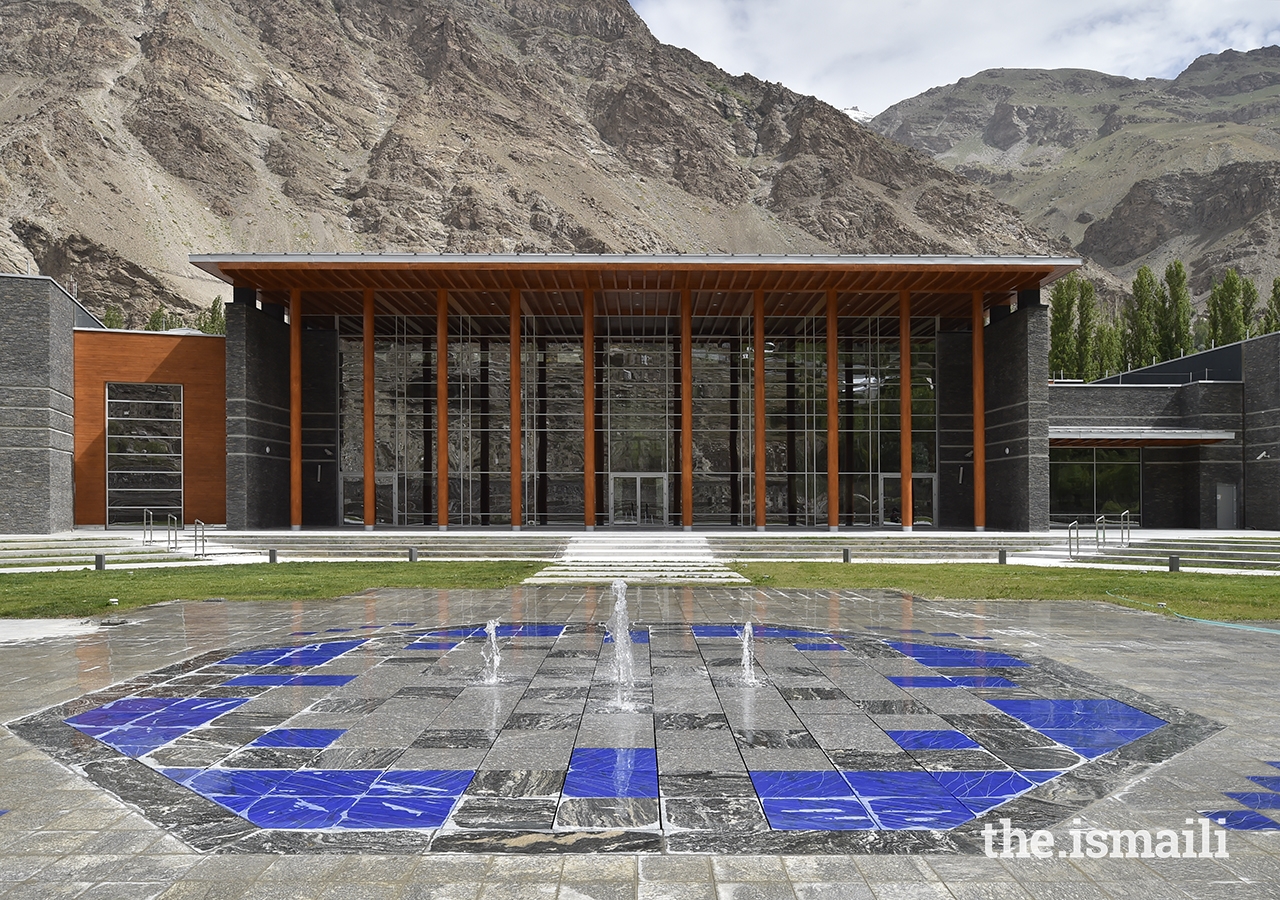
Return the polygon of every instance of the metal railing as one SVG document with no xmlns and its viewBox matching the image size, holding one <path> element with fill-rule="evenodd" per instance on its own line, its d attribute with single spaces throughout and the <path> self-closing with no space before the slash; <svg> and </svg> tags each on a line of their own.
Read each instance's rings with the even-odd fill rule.
<svg viewBox="0 0 1280 900">
<path fill-rule="evenodd" d="M 142 522 L 143 534 L 143 543 L 147 545 L 154 543 L 154 515 L 151 509 L 144 509 Z"/>
<path fill-rule="evenodd" d="M 1106 544 L 1106 526 L 1107 524 L 1105 516 L 1099 516 L 1095 521 L 1095 546 L 1099 553 Z"/>
<path fill-rule="evenodd" d="M 172 514 L 167 515 L 166 532 L 166 551 L 173 551 L 175 552 L 179 550 L 179 523 L 177 517 Z"/>
<path fill-rule="evenodd" d="M 1130 510 L 1126 508 L 1121 515 L 1120 520 L 1120 545 L 1123 547 L 1129 547 L 1131 540 L 1132 519 Z"/>
<path fill-rule="evenodd" d="M 1081 555 L 1080 550 L 1080 529 L 1078 520 L 1073 520 L 1068 527 L 1068 554 L 1070 559 L 1076 559 Z"/>
<path fill-rule="evenodd" d="M 195 519 L 193 525 L 193 553 L 198 559 L 207 556 L 207 549 L 206 526 L 201 520 Z"/>
</svg>

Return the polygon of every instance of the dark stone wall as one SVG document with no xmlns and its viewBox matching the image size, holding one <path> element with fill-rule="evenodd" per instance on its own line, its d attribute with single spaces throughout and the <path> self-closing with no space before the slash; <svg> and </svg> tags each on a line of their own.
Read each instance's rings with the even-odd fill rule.
<svg viewBox="0 0 1280 900">
<path fill-rule="evenodd" d="M 302 336 L 303 364 L 302 395 L 303 417 L 303 525 L 310 527 L 337 527 L 340 523 L 338 445 L 338 403 L 339 383 L 338 360 L 338 333 L 334 331 L 306 330 Z"/>
<path fill-rule="evenodd" d="M 973 524 L 973 477 L 972 452 L 973 448 L 972 361 L 972 334 L 968 332 L 940 332 L 937 337 L 938 496 L 937 525 L 942 528 L 971 528 Z"/>
<path fill-rule="evenodd" d="M 242 302 L 238 291 L 235 302 L 226 306 L 227 330 L 226 340 L 227 366 L 227 528 L 234 529 L 289 527 L 290 449 L 289 404 L 289 330 L 283 321 L 256 308 L 252 302 Z"/>
<path fill-rule="evenodd" d="M 1243 449 L 1245 494 L 1244 526 L 1250 528 L 1280 530 L 1280 332 L 1243 343 L 1245 444 Z"/>
<path fill-rule="evenodd" d="M 1186 478 L 1186 495 L 1189 511 L 1190 527 L 1212 529 L 1217 527 L 1217 509 L 1216 490 L 1219 483 L 1235 484 L 1238 498 L 1242 497 L 1242 459 L 1243 385 L 1238 382 L 1201 382 L 1188 385 L 1180 391 L 1184 427 L 1229 431 L 1236 433 L 1234 440 L 1217 444 L 1202 445 L 1195 449 L 1194 474 Z M 1237 512 L 1237 527 L 1241 524 Z"/>
<path fill-rule="evenodd" d="M 74 442 L 74 350 L 75 302 L 50 279 L 44 277 L 0 276 L 0 472 L 0 533 L 52 533 L 73 528 L 74 487 L 73 464 Z"/>
<path fill-rule="evenodd" d="M 1009 315 L 994 311 L 985 331 L 984 339 L 987 446 L 987 527 L 998 530 L 1045 531 L 1049 529 L 1048 474 L 1048 308 L 1038 302 L 1038 292 L 1020 292 L 1018 309 Z"/>
</svg>

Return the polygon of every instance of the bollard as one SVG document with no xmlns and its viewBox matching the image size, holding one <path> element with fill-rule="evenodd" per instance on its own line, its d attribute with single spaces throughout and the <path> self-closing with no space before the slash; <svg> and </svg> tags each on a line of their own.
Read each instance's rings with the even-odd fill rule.
<svg viewBox="0 0 1280 900">
<path fill-rule="evenodd" d="M 408 556 L 409 562 L 413 563 L 418 561 L 419 552 L 417 548 L 409 548 L 408 552 Z"/>
<path fill-rule="evenodd" d="M 270 548 L 268 552 L 269 552 L 269 563 L 274 564 L 278 562 L 278 552 L 276 548 Z"/>
<path fill-rule="evenodd" d="M 852 559 L 851 554 L 851 548 L 843 548 L 843 562 L 847 564 L 847 563 L 851 563 Z"/>
<path fill-rule="evenodd" d="M 998 550 L 998 563 L 1001 565 L 1007 565 L 1007 550 L 1003 548 Z"/>
<path fill-rule="evenodd" d="M 1176 555 L 1170 555 L 1168 559 L 1168 572 L 1180 572 L 1180 557 Z"/>
<path fill-rule="evenodd" d="M 94 558 L 96 571 L 103 571 L 106 567 L 106 558 L 105 554 L 95 554 Z"/>
</svg>

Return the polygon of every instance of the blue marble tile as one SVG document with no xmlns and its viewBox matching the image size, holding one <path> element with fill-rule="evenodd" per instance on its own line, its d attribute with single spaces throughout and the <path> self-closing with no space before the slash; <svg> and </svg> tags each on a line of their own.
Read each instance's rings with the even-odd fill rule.
<svg viewBox="0 0 1280 900">
<path fill-rule="evenodd" d="M 930 688 L 953 688 L 958 686 L 946 676 L 890 676 L 888 680 L 899 687 Z"/>
<path fill-rule="evenodd" d="M 467 770 L 392 770 L 381 774 L 368 790 L 369 796 L 426 797 L 461 796 L 472 780 L 474 772 Z"/>
<path fill-rule="evenodd" d="M 970 635 L 967 637 L 971 640 L 975 640 L 988 641 L 995 639 L 989 636 L 979 635 Z"/>
<path fill-rule="evenodd" d="M 749 773 L 757 794 L 762 798 L 853 798 L 853 790 L 840 774 L 833 770 L 821 771 L 753 771 Z"/>
<path fill-rule="evenodd" d="M 974 818 L 974 813 L 960 801 L 952 797 L 884 797 L 867 799 L 866 805 L 881 828 L 888 830 L 916 830 L 920 829 L 943 830 L 955 827 Z"/>
<path fill-rule="evenodd" d="M 239 675 L 225 682 L 225 686 L 277 686 L 289 684 L 293 676 L 285 675 L 253 674 Z"/>
<path fill-rule="evenodd" d="M 435 630 L 423 633 L 417 637 L 451 637 L 463 638 L 486 635 L 483 627 L 472 627 L 470 628 L 459 628 Z"/>
<path fill-rule="evenodd" d="M 342 686 L 354 680 L 357 676 L 351 675 L 297 675 L 290 678 L 286 684 L 294 686 Z"/>
<path fill-rule="evenodd" d="M 457 796 L 441 797 L 394 797 L 366 796 L 358 799 L 345 813 L 338 823 L 339 827 L 351 829 L 427 829 L 438 828 L 443 825 L 457 800 Z"/>
<path fill-rule="evenodd" d="M 205 770 L 201 768 L 168 767 L 159 769 L 162 775 L 178 783 L 185 784 Z"/>
<path fill-rule="evenodd" d="M 353 796 L 293 796 L 271 795 L 254 802 L 244 813 L 245 817 L 254 824 L 262 828 L 287 829 L 323 829 L 337 825 L 346 811 L 355 804 L 357 798 Z"/>
<path fill-rule="evenodd" d="M 824 632 L 763 626 L 759 628 L 753 628 L 753 636 L 762 639 L 772 639 L 777 638 L 793 640 L 809 640 L 827 642 L 832 640 L 831 635 Z"/>
<path fill-rule="evenodd" d="M 578 748 L 573 750 L 563 789 L 563 796 L 585 798 L 657 798 L 658 794 L 656 750 L 647 748 Z"/>
<path fill-rule="evenodd" d="M 362 630 L 379 630 L 387 626 L 379 625 L 363 625 L 359 627 Z"/>
<path fill-rule="evenodd" d="M 312 636 L 318 633 L 317 632 L 311 631 L 296 631 L 290 633 L 290 636 Z"/>
<path fill-rule="evenodd" d="M 727 625 L 693 625 L 692 630 L 695 638 L 733 638 L 740 637 L 741 632 L 740 628 Z"/>
<path fill-rule="evenodd" d="M 1004 677 L 991 675 L 949 675 L 948 678 L 957 686 L 969 688 L 1011 688 L 1018 687 L 1016 683 Z"/>
<path fill-rule="evenodd" d="M 259 737 L 247 746 L 266 747 L 323 748 L 332 743 L 345 733 L 345 729 L 323 729 L 283 728 L 269 731 Z"/>
<path fill-rule="evenodd" d="M 257 666 L 270 664 L 289 651 L 291 648 L 277 648 L 271 649 L 241 652 L 220 661 L 219 665 Z"/>
<path fill-rule="evenodd" d="M 942 786 L 930 773 L 923 770 L 906 771 L 846 771 L 843 776 L 858 797 L 864 800 L 891 797 L 932 797 L 954 801 L 953 795 Z"/>
<path fill-rule="evenodd" d="M 326 629 L 326 633 L 344 633 L 349 632 L 353 629 L 347 628 L 330 628 Z"/>
<path fill-rule="evenodd" d="M 1244 831 L 1271 831 L 1280 830 L 1280 823 L 1253 810 L 1225 810 L 1199 811 L 1201 815 L 1227 830 Z"/>
<path fill-rule="evenodd" d="M 818 830 L 827 831 L 872 830 L 877 827 L 865 807 L 856 798 L 800 799 L 768 798 L 761 800 L 766 819 L 773 830 Z"/>
<path fill-rule="evenodd" d="M 981 749 L 980 745 L 959 731 L 949 730 L 891 730 L 886 732 L 891 739 L 905 750 L 941 750 L 964 749 Z"/>
<path fill-rule="evenodd" d="M 829 652 L 835 652 L 847 650 L 844 646 L 840 644 L 832 642 L 826 643 L 798 643 L 794 644 L 795 649 L 802 651 Z"/>
<path fill-rule="evenodd" d="M 1154 729 L 1148 728 L 1107 730 L 1099 729 L 1077 728 L 1079 729 L 1039 729 L 1043 735 L 1071 749 L 1087 759 L 1093 759 L 1144 736 Z"/>
<path fill-rule="evenodd" d="M 1224 792 L 1226 796 L 1253 810 L 1280 810 L 1280 793 L 1268 792 Z"/>
<path fill-rule="evenodd" d="M 414 622 L 393 622 L 390 627 L 412 627 L 417 624 Z"/>
<path fill-rule="evenodd" d="M 1033 787 L 1032 782 L 1016 773 L 1001 771 L 953 771 L 951 772 L 932 772 L 932 777 L 954 796 L 962 801 L 978 797 L 984 798 L 993 797 L 1007 799 Z"/>
<path fill-rule="evenodd" d="M 1249 780 L 1270 791 L 1275 791 L 1280 792 L 1280 776 L 1249 776 Z"/>
<path fill-rule="evenodd" d="M 949 632 L 938 632 L 936 633 L 928 633 L 934 637 L 961 637 L 961 635 L 957 633 Z"/>
<path fill-rule="evenodd" d="M 560 637 L 564 630 L 564 625 L 544 624 L 533 624 L 525 623 L 514 625 L 499 625 L 496 631 L 497 637 Z"/>
<path fill-rule="evenodd" d="M 1051 700 L 1013 699 L 993 699 L 987 702 L 1027 725 L 1041 731 L 1045 729 L 1074 729 L 1081 728 L 1103 730 L 1146 728 L 1149 732 L 1166 724 L 1163 720 L 1115 700 L 1106 699 Z"/>
<path fill-rule="evenodd" d="M 111 728 L 129 723 L 144 716 L 166 708 L 177 701 L 173 698 L 124 698 L 66 719 L 66 723 L 76 726 L 86 726 Z"/>
<path fill-rule="evenodd" d="M 235 709 L 246 702 L 249 698 L 193 698 L 176 701 L 165 708 L 149 714 L 134 721 L 135 726 L 187 727 L 192 728 L 205 724 Z"/>
<path fill-rule="evenodd" d="M 650 644 L 650 637 L 647 629 L 630 629 L 631 642 L 634 644 Z M 602 643 L 607 644 L 613 644 L 613 638 L 607 632 Z"/>
<path fill-rule="evenodd" d="M 383 773 L 379 770 L 341 769 L 324 770 L 312 769 L 292 772 L 274 789 L 273 794 L 296 796 L 358 796 L 367 793 L 375 780 Z"/>
<path fill-rule="evenodd" d="M 243 796 L 229 795 L 214 795 L 206 798 L 218 804 L 239 815 L 243 815 L 250 807 L 262 798 L 258 795 L 247 795 Z"/>
<path fill-rule="evenodd" d="M 1052 770 L 1024 770 L 1017 773 L 1035 784 L 1043 784 L 1061 775 L 1062 771 Z"/>
<path fill-rule="evenodd" d="M 994 797 L 970 797 L 958 798 L 962 804 L 976 816 L 980 815 L 1009 801 L 1012 797 L 999 796 Z"/>
<path fill-rule="evenodd" d="M 457 647 L 460 642 L 442 641 L 419 641 L 408 645 L 403 649 L 410 650 L 451 650 Z"/>
<path fill-rule="evenodd" d="M 97 738 L 103 743 L 132 758 L 139 758 L 187 734 L 191 729 L 183 727 L 139 727 L 126 725 L 113 730 Z"/>
<path fill-rule="evenodd" d="M 945 646 L 886 640 L 886 644 L 899 652 L 927 666 L 937 668 L 943 667 L 954 668 L 1026 667 L 1028 664 L 1008 654 L 975 649 L 945 647 Z"/>
<path fill-rule="evenodd" d="M 211 768 L 203 771 L 188 782 L 190 788 L 205 796 L 240 796 L 261 797 L 271 792 L 294 773 L 288 770 L 276 769 L 219 769 Z"/>
</svg>

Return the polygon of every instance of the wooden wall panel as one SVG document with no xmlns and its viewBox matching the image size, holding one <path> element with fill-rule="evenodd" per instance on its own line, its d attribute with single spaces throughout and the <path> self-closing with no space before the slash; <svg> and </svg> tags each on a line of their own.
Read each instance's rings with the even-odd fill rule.
<svg viewBox="0 0 1280 900">
<path fill-rule="evenodd" d="M 105 384 L 111 382 L 183 384 L 184 410 L 184 517 L 188 523 L 196 519 L 213 525 L 226 522 L 226 414 L 225 339 L 214 336 L 137 332 L 77 330 L 75 334 L 75 525 L 101 525 L 105 523 L 106 493 Z"/>
</svg>

